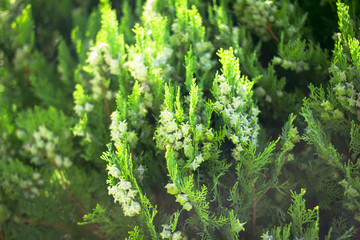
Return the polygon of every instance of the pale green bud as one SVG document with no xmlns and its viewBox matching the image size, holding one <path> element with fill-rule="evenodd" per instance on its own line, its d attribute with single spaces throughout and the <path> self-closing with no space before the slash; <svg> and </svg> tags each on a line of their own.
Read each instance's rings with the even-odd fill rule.
<svg viewBox="0 0 360 240">
<path fill-rule="evenodd" d="M 273 240 L 273 236 L 268 234 L 268 232 L 265 233 L 260 237 L 264 240 Z"/>
<path fill-rule="evenodd" d="M 340 110 L 336 109 L 335 111 L 334 109 L 333 116 L 335 119 L 341 119 L 345 116 L 344 115 Z"/>
<path fill-rule="evenodd" d="M 40 174 L 38 172 L 34 172 L 36 173 L 33 173 L 33 178 L 34 180 L 38 180 L 40 178 Z"/>
<path fill-rule="evenodd" d="M 322 120 L 328 121 L 328 119 L 329 121 L 331 117 L 330 117 L 329 113 L 325 112 L 322 112 L 320 116 Z"/>
<path fill-rule="evenodd" d="M 292 67 L 293 67 L 293 63 L 292 62 L 288 60 L 284 60 L 282 64 L 282 67 L 286 69 L 288 69 Z"/>
<path fill-rule="evenodd" d="M 108 174 L 114 177 L 119 178 L 121 177 L 121 172 L 115 165 L 109 166 L 111 165 L 108 165 L 107 170 L 108 170 Z"/>
<path fill-rule="evenodd" d="M 177 130 L 178 128 L 178 127 L 175 121 L 173 120 L 169 122 L 168 122 L 166 126 L 167 126 L 166 131 L 167 129 L 167 132 L 171 133 Z"/>
<path fill-rule="evenodd" d="M 276 65 L 280 65 L 283 61 L 280 57 L 274 57 L 273 59 L 273 63 Z"/>
<path fill-rule="evenodd" d="M 39 192 L 38 188 L 34 187 L 31 187 L 31 191 L 32 193 L 37 194 Z"/>
<path fill-rule="evenodd" d="M 181 232 L 179 231 L 175 232 L 174 232 L 172 236 L 172 240 L 181 240 L 182 239 Z"/>
<path fill-rule="evenodd" d="M 190 125 L 188 124 L 184 124 L 182 125 L 181 126 L 181 130 L 183 135 L 185 136 L 189 134 L 190 129 Z"/>
<path fill-rule="evenodd" d="M 177 187 L 176 185 L 172 183 L 168 183 L 165 187 L 166 188 L 168 193 L 174 195 L 179 194 L 181 192 Z"/>
<path fill-rule="evenodd" d="M 122 178 L 121 180 L 118 184 L 119 188 L 123 190 L 127 190 L 131 188 L 132 186 L 132 184 L 128 181 L 124 181 Z"/>
<path fill-rule="evenodd" d="M 184 153 L 186 157 L 191 157 L 192 153 L 194 149 L 191 143 L 184 145 Z"/>
<path fill-rule="evenodd" d="M 211 141 L 214 137 L 214 136 L 213 132 L 209 129 L 205 132 L 205 136 L 207 140 Z"/>
<path fill-rule="evenodd" d="M 143 179 L 143 175 L 145 171 L 144 167 L 141 165 L 137 168 L 137 175 L 141 181 Z"/>
<path fill-rule="evenodd" d="M 171 229 L 169 225 L 167 224 L 163 224 L 165 225 L 161 225 L 163 226 L 163 230 L 160 234 L 160 235 L 162 238 L 163 239 L 170 238 L 171 236 Z"/>
<path fill-rule="evenodd" d="M 56 165 L 59 167 L 62 166 L 63 162 L 62 157 L 60 155 L 56 154 L 55 155 L 54 160 Z"/>
<path fill-rule="evenodd" d="M 190 211 L 192 208 L 192 206 L 190 202 L 186 202 L 183 206 L 184 209 L 188 211 Z"/>
<path fill-rule="evenodd" d="M 225 96 L 220 96 L 219 99 L 220 103 L 224 105 L 227 105 L 228 103 L 228 98 Z"/>
<path fill-rule="evenodd" d="M 266 95 L 265 100 L 268 102 L 272 102 L 272 97 L 270 95 Z"/>
<path fill-rule="evenodd" d="M 340 76 L 341 81 L 344 82 L 346 81 L 347 77 L 345 72 L 343 71 L 341 71 Z"/>
<path fill-rule="evenodd" d="M 126 198 L 131 198 L 132 199 L 136 197 L 138 191 L 133 189 L 129 189 L 126 196 L 128 197 Z"/>
<path fill-rule="evenodd" d="M 55 149 L 55 145 L 51 142 L 47 142 L 45 145 L 45 149 L 47 153 L 53 153 Z"/>
<path fill-rule="evenodd" d="M 85 111 L 89 112 L 93 109 L 93 105 L 89 103 L 86 103 L 85 106 Z"/>
<path fill-rule="evenodd" d="M 63 163 L 64 167 L 67 168 L 71 166 L 72 164 L 71 160 L 67 157 L 65 157 Z"/>
<path fill-rule="evenodd" d="M 176 201 L 180 203 L 182 205 L 184 205 L 188 200 L 188 198 L 186 194 L 178 194 L 176 197 Z"/>
<path fill-rule="evenodd" d="M 238 220 L 240 219 L 237 219 L 237 221 L 235 225 L 233 226 L 232 226 L 234 231 L 238 233 L 242 231 L 245 231 L 244 224 L 245 226 L 246 222 L 242 223 Z"/>
<path fill-rule="evenodd" d="M 222 111 L 223 109 L 223 105 L 218 101 L 213 104 L 215 110 L 218 111 Z"/>
<path fill-rule="evenodd" d="M 333 107 L 329 101 L 325 101 L 321 103 L 321 105 L 324 109 L 326 111 L 332 111 L 333 109 Z"/>
<path fill-rule="evenodd" d="M 195 170 L 201 165 L 199 163 L 194 161 L 195 162 L 192 162 L 189 166 L 190 169 Z"/>
<path fill-rule="evenodd" d="M 349 196 L 350 197 L 354 198 L 359 196 L 359 194 L 357 190 L 351 187 L 347 188 L 349 189 L 346 189 L 344 194 Z"/>
<path fill-rule="evenodd" d="M 163 230 L 160 234 L 160 235 L 162 238 L 163 239 L 167 239 L 171 237 L 171 232 L 167 230 Z"/>
<path fill-rule="evenodd" d="M 337 85 L 333 88 L 337 95 L 342 96 L 340 95 L 344 95 L 346 94 L 345 89 L 346 88 L 342 85 L 339 84 Z"/>
<path fill-rule="evenodd" d="M 132 201 L 131 205 L 129 207 L 128 205 L 128 209 L 127 213 L 130 215 L 128 216 L 134 216 L 140 213 L 141 207 L 139 203 L 135 201 Z"/>
</svg>

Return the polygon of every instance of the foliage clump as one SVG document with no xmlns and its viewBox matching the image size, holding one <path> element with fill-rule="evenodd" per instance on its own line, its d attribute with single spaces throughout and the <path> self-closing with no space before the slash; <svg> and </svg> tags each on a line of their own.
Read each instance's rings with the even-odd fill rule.
<svg viewBox="0 0 360 240">
<path fill-rule="evenodd" d="M 5 1 L 0 7 L 0 185 L 0 239 L 305 239 L 358 239 L 360 222 L 360 180 L 359 169 L 360 139 L 360 58 L 358 1 L 323 1 L 314 7 L 314 2 L 285 0 L 269 1 L 260 0 L 218 1 L 186 0 L 88 1 L 81 3 L 69 0 L 52 4 L 34 0 Z M 323 9 L 328 9 L 327 14 L 315 21 L 338 21 L 338 25 L 318 30 L 313 17 Z M 319 39 L 319 32 L 333 35 Z"/>
</svg>

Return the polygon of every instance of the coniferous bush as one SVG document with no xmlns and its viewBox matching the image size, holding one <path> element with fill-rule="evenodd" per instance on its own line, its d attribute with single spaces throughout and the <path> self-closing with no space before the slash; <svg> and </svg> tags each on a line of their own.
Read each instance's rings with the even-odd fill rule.
<svg viewBox="0 0 360 240">
<path fill-rule="evenodd" d="M 193 0 L 79 1 L 1 0 L 0 10 L 0 239 L 300 239 L 358 239 L 360 223 L 360 83 L 359 4 L 357 0 L 320 1 L 266 0 L 211 1 Z"/>
</svg>

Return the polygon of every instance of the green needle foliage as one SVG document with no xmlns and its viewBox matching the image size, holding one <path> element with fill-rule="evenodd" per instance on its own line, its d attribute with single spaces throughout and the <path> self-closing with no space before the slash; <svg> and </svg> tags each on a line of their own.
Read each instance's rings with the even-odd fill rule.
<svg viewBox="0 0 360 240">
<path fill-rule="evenodd" d="M 0 239 L 232 239 L 303 240 L 326 239 L 358 239 L 360 223 L 360 85 L 359 2 L 354 0 L 322 1 L 265 0 L 211 1 L 196 0 L 76 1 L 3 0 L 0 7 Z"/>
</svg>

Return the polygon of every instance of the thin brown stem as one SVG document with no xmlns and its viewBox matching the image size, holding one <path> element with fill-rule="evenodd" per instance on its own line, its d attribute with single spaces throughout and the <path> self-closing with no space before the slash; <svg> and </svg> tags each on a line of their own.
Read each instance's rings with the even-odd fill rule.
<svg viewBox="0 0 360 240">
<path fill-rule="evenodd" d="M 109 103 L 107 99 L 104 99 L 104 103 L 107 111 L 108 119 L 109 123 L 111 123 L 111 112 Z"/>
<path fill-rule="evenodd" d="M 269 185 L 265 190 L 258 198 L 254 200 L 254 204 L 257 205 L 257 204 L 271 188 Z"/>
<path fill-rule="evenodd" d="M 257 205 L 258 203 L 265 195 L 271 188 L 271 186 L 269 186 L 262 192 L 258 198 L 255 198 L 256 190 L 255 185 L 253 185 L 254 195 L 253 205 L 252 218 L 252 238 L 255 234 L 256 223 Z M 284 161 L 283 160 L 280 166 L 277 171 L 277 173 L 281 173 L 280 172 L 284 163 Z M 284 159 L 286 155 L 287 154 L 284 154 Z"/>
<path fill-rule="evenodd" d="M 256 198 L 255 200 L 256 189 L 254 184 L 253 186 L 253 188 L 254 192 L 253 190 L 254 197 L 253 201 L 252 218 L 252 234 L 251 238 L 253 239 L 253 238 L 255 234 L 256 222 L 257 206 L 257 202 L 258 202 Z"/>
<path fill-rule="evenodd" d="M 351 124 L 351 122 L 347 119 L 345 117 L 341 118 L 348 124 Z"/>
<path fill-rule="evenodd" d="M 106 99 L 104 99 L 104 101 L 106 109 L 108 115 L 109 123 L 111 123 L 111 113 L 109 101 Z"/>
<path fill-rule="evenodd" d="M 48 155 L 46 151 L 42 150 L 42 154 L 54 165 L 58 173 L 59 173 L 60 179 L 62 183 L 65 188 L 65 190 L 68 195 L 70 199 L 74 204 L 78 206 L 79 209 L 84 215 L 87 214 L 84 208 L 76 199 L 72 194 L 68 186 L 68 185 L 65 180 L 61 171 L 53 159 Z"/>
<path fill-rule="evenodd" d="M 1 228 L 0 234 L 1 240 L 5 240 L 4 230 Z"/>
<path fill-rule="evenodd" d="M 86 215 L 87 213 L 85 210 L 85 209 L 77 200 L 73 195 L 70 190 L 68 185 L 65 180 L 61 171 L 54 160 L 48 155 L 46 151 L 42 150 L 42 153 L 55 167 L 60 176 L 61 181 L 63 185 L 65 188 L 65 190 L 68 195 L 70 199 L 79 209 L 83 215 Z M 91 223 L 90 226 L 91 228 L 94 233 L 98 233 L 102 240 L 103 239 L 107 239 L 105 235 L 100 231 L 95 223 Z"/>
<path fill-rule="evenodd" d="M 283 115 L 281 111 L 275 104 L 271 99 L 271 103 L 275 109 L 279 114 L 282 119 Z"/>
<path fill-rule="evenodd" d="M 270 33 L 272 37 L 276 42 L 277 43 L 279 43 L 280 42 L 278 38 L 273 31 L 271 25 L 271 24 L 268 20 L 267 24 L 267 28 L 266 28 L 269 33 Z"/>
<path fill-rule="evenodd" d="M 67 231 L 67 232 L 71 231 L 71 228 L 63 226 L 62 226 L 55 224 L 45 223 L 47 222 L 34 221 L 30 219 L 22 218 L 18 219 L 23 222 L 28 224 L 33 225 L 43 226 L 50 227 L 63 231 Z M 81 232 L 87 233 L 94 232 L 91 230 L 84 229 L 85 230 L 81 230 Z"/>
<path fill-rule="evenodd" d="M 101 86 L 103 92 L 104 98 L 104 102 L 106 109 L 108 117 L 109 123 L 111 123 L 111 112 L 109 103 L 107 99 L 106 98 L 106 91 L 107 91 L 104 85 Z"/>
<path fill-rule="evenodd" d="M 197 183 L 194 177 L 193 173 L 191 169 L 188 169 L 189 174 L 192 178 L 192 179 L 194 183 L 196 187 L 197 185 Z"/>
<path fill-rule="evenodd" d="M 30 70 L 28 66 L 27 69 L 26 67 L 23 71 L 23 76 L 26 76 L 24 83 L 25 87 L 28 88 L 30 84 L 29 78 L 30 74 Z"/>
<path fill-rule="evenodd" d="M 106 109 L 108 117 L 108 120 L 110 124 L 111 122 L 111 112 L 109 103 L 107 99 L 106 98 L 106 94 L 107 90 L 105 86 L 103 85 L 105 84 L 101 84 L 101 87 L 104 98 L 104 102 Z M 103 77 L 105 77 L 105 74 L 103 70 L 102 73 Z"/>
<path fill-rule="evenodd" d="M 109 101 L 107 100 L 105 96 L 106 96 L 106 89 L 104 85 L 102 85 L 102 90 L 104 94 L 104 102 L 106 109 L 109 123 L 111 123 L 111 113 Z"/>
<path fill-rule="evenodd" d="M 29 219 L 24 218 L 20 218 L 20 221 L 33 225 L 37 225 L 42 226 L 50 227 L 64 231 L 70 231 L 70 228 L 67 227 L 54 224 L 47 223 L 38 221 L 34 221 Z"/>
</svg>

